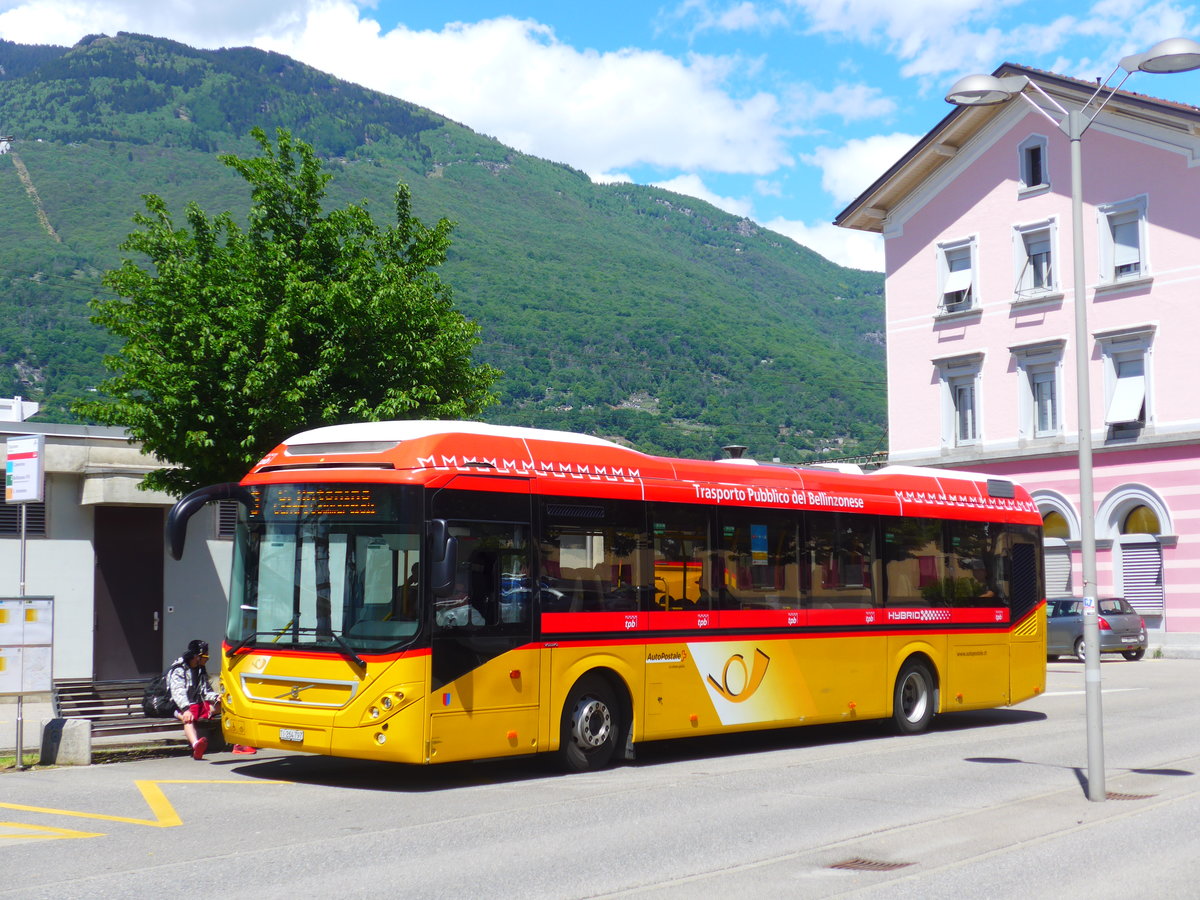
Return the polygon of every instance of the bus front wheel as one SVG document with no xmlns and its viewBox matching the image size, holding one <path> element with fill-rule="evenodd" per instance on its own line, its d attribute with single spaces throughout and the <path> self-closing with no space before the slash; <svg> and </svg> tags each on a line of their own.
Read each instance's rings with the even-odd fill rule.
<svg viewBox="0 0 1200 900">
<path fill-rule="evenodd" d="M 580 680 L 571 691 L 562 713 L 559 758 L 563 768 L 570 772 L 594 771 L 607 765 L 614 756 L 622 729 L 621 714 L 614 692 L 601 677 L 589 676 Z"/>
<path fill-rule="evenodd" d="M 932 719 L 934 712 L 934 700 L 933 679 L 927 666 L 922 662 L 910 660 L 901 668 L 895 686 L 893 719 L 897 729 L 902 734 L 914 734 L 925 730 Z"/>
</svg>

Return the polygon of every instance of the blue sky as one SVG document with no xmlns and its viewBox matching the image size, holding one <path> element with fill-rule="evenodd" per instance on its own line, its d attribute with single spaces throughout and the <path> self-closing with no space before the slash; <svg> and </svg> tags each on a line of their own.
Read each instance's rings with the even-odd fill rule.
<svg viewBox="0 0 1200 900">
<path fill-rule="evenodd" d="M 282 52 L 333 74 L 433 109 L 523 151 L 572 165 L 600 181 L 626 180 L 655 184 L 698 197 L 776 230 L 843 264 L 882 270 L 880 239 L 832 227 L 833 217 L 951 109 L 941 99 L 956 77 L 1011 61 L 1088 79 L 1107 76 L 1118 58 L 1178 34 L 1200 39 L 1200 12 L 1183 0 L 693 0 L 584 2 L 537 0 L 374 0 L 0 0 L 0 38 L 26 43 L 72 44 L 87 34 L 133 31 L 167 37 L 198 47 L 253 46 Z M 1200 103 L 1200 73 L 1168 76 L 1136 75 L 1126 88 L 1186 103 Z"/>
</svg>

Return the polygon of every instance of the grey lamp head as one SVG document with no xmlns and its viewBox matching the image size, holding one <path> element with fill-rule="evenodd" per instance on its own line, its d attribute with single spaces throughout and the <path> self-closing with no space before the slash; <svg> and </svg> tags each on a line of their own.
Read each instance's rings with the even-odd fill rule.
<svg viewBox="0 0 1200 900">
<path fill-rule="evenodd" d="M 1127 72 L 1139 71 L 1164 74 L 1184 72 L 1200 68 L 1200 43 L 1185 37 L 1177 37 L 1160 41 L 1144 53 L 1131 55 L 1121 59 L 1119 66 Z"/>
<path fill-rule="evenodd" d="M 1020 93 L 1030 82 L 1026 76 L 1010 76 L 1002 78 L 992 75 L 974 74 L 958 79 L 945 97 L 946 102 L 960 106 L 985 106 L 1003 103 Z"/>
</svg>

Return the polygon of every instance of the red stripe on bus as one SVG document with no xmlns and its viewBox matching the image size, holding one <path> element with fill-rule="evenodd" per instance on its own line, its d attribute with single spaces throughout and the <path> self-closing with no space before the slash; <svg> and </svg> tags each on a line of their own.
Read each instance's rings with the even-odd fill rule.
<svg viewBox="0 0 1200 900">
<path fill-rule="evenodd" d="M 680 611 L 543 613 L 542 630 L 547 633 L 587 633 L 674 630 L 696 630 L 787 627 L 805 628 L 824 627 L 922 625 L 934 624 L 951 626 L 984 624 L 1007 625 L 1011 619 L 1008 607 L 981 607 L 977 608 L 945 608 L 762 610 L 692 610 Z"/>
</svg>

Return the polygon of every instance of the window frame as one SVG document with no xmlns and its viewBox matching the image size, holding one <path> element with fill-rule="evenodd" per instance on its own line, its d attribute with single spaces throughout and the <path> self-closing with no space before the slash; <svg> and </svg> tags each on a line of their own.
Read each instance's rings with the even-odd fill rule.
<svg viewBox="0 0 1200 900">
<path fill-rule="evenodd" d="M 1013 226 L 1014 285 L 1013 303 L 1036 301 L 1062 296 L 1061 268 L 1059 264 L 1057 219 L 1052 217 L 1038 222 Z M 1049 283 L 1041 286 L 1034 285 L 1033 256 L 1030 252 L 1030 242 L 1034 240 L 1045 240 Z"/>
<path fill-rule="evenodd" d="M 1147 217 L 1148 197 L 1144 194 L 1128 199 L 1097 206 L 1100 265 L 1100 286 L 1121 286 L 1140 282 L 1151 277 L 1151 269 L 1149 257 Z M 1115 227 L 1133 224 L 1137 240 L 1137 270 L 1122 273 L 1117 271 L 1119 266 L 1134 264 L 1119 261 L 1125 257 L 1120 248 L 1128 245 L 1119 243 Z"/>
<path fill-rule="evenodd" d="M 936 246 L 937 255 L 938 295 L 937 315 L 944 316 L 968 313 L 979 309 L 979 272 L 977 238 L 972 236 L 964 239 L 940 242 Z M 964 294 L 960 299 L 947 301 L 948 293 Z M 968 262 L 965 267 L 953 268 L 954 264 L 964 259 Z M 964 278 L 951 274 L 964 271 L 969 274 Z M 965 288 L 955 287 L 963 279 L 968 283 Z"/>
<path fill-rule="evenodd" d="M 941 386 L 942 400 L 942 445 L 949 448 L 976 447 L 982 444 L 983 430 L 981 376 L 984 354 L 979 352 L 959 356 L 934 360 Z M 962 412 L 959 405 L 960 391 L 968 386 L 971 390 L 972 402 L 971 416 L 974 434 L 969 437 L 960 437 L 960 427 L 962 423 Z"/>
<path fill-rule="evenodd" d="M 964 446 L 977 444 L 979 439 L 977 375 L 966 375 L 950 378 L 954 416 L 953 429 L 954 446 Z M 970 401 L 966 405 L 962 402 L 965 397 Z"/>
<path fill-rule="evenodd" d="M 1043 192 L 1049 189 L 1050 183 L 1048 159 L 1048 137 L 1040 134 L 1032 134 L 1018 145 L 1018 194 L 1022 197 Z M 1031 155 L 1033 151 L 1037 151 L 1041 179 L 1034 181 L 1032 177 Z"/>
<path fill-rule="evenodd" d="M 1155 330 L 1152 325 L 1095 335 L 1101 351 L 1104 374 L 1104 425 L 1108 430 L 1108 439 L 1128 439 L 1137 437 L 1153 424 L 1152 352 Z M 1140 417 L 1135 419 L 1113 412 L 1116 404 L 1128 405 L 1134 396 L 1140 396 Z M 1135 362 L 1140 363 L 1141 373 L 1121 376 L 1121 365 Z M 1135 384 L 1136 378 L 1141 384 Z"/>
<path fill-rule="evenodd" d="M 1063 437 L 1064 427 L 1062 402 L 1063 388 L 1063 356 L 1066 343 L 1064 338 L 1009 348 L 1015 360 L 1021 382 L 1021 390 L 1018 401 L 1019 437 L 1024 439 L 1043 440 Z M 1054 393 L 1054 420 L 1049 428 L 1041 428 L 1037 384 L 1047 382 L 1047 376 Z"/>
</svg>

